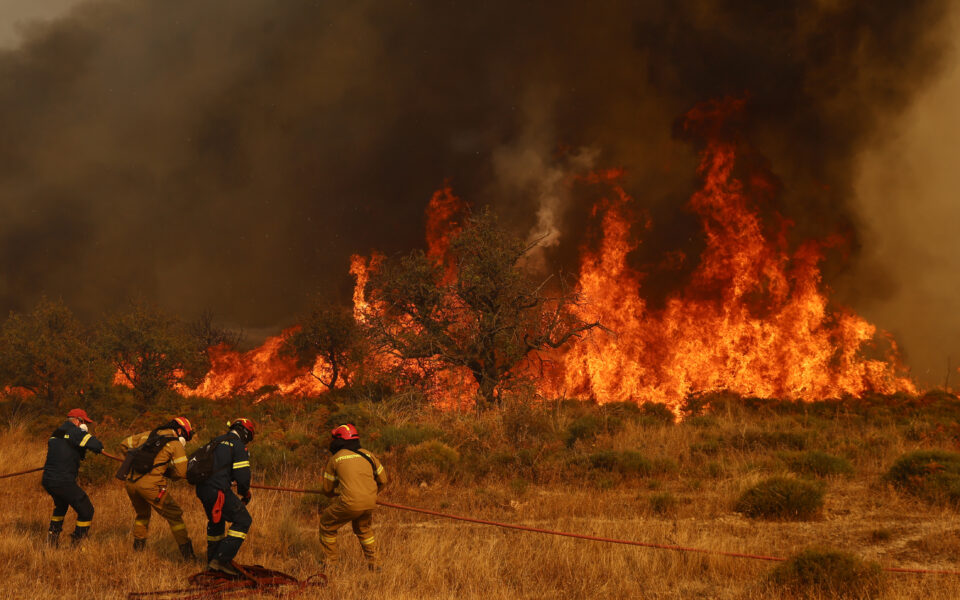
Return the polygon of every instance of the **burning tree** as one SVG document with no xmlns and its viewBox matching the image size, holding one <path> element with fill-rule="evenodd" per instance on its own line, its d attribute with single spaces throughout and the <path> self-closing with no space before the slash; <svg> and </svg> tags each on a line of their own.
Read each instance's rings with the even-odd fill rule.
<svg viewBox="0 0 960 600">
<path fill-rule="evenodd" d="M 348 382 L 348 369 L 353 365 L 359 364 L 362 359 L 361 339 L 358 327 L 351 310 L 327 301 L 321 301 L 297 329 L 293 330 L 285 338 L 281 354 L 294 357 L 299 368 L 308 370 L 309 374 L 329 389 L 334 389 L 340 380 Z M 327 373 L 317 373 L 314 367 L 320 357 L 327 368 Z"/>
<path fill-rule="evenodd" d="M 74 402 L 92 389 L 109 383 L 109 366 L 99 360 L 84 326 L 63 303 L 43 299 L 29 314 L 12 313 L 0 329 L 0 386 L 8 389 L 19 388 L 28 392 L 51 407 Z"/>
<path fill-rule="evenodd" d="M 559 348 L 599 324 L 579 318 L 572 309 L 578 303 L 578 296 L 565 291 L 561 283 L 554 294 L 547 293 L 547 282 L 537 282 L 523 266 L 524 259 L 537 244 L 524 241 L 501 227 L 491 213 L 485 212 L 479 216 L 468 219 L 463 229 L 451 237 L 443 253 L 416 251 L 396 259 L 385 260 L 368 282 L 370 305 L 361 319 L 377 348 L 403 361 L 423 361 L 442 370 L 467 369 L 478 386 L 479 396 L 489 405 L 497 402 L 506 383 L 520 374 L 521 363 L 540 350 Z"/>
<path fill-rule="evenodd" d="M 153 402 L 162 391 L 180 386 L 193 387 L 198 385 L 211 366 L 209 357 L 183 323 L 153 307 L 142 303 L 135 303 L 129 311 L 113 316 L 103 325 L 100 336 L 100 345 L 103 356 L 116 367 L 116 382 L 130 386 L 145 406 Z"/>
</svg>

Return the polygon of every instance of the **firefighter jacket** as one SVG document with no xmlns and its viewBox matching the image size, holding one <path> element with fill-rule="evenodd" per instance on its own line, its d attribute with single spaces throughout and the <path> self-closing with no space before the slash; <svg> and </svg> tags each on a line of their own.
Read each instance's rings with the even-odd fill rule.
<svg viewBox="0 0 960 600">
<path fill-rule="evenodd" d="M 97 453 L 101 452 L 105 446 L 96 438 L 68 420 L 56 429 L 48 441 L 48 450 L 45 464 L 43 469 L 42 484 L 53 484 L 74 483 L 78 474 L 80 461 L 85 458 L 86 450 L 90 450 Z"/>
<path fill-rule="evenodd" d="M 174 438 L 163 446 L 155 457 L 153 470 L 144 475 L 131 472 L 128 476 L 128 481 L 136 480 L 137 484 L 143 487 L 150 487 L 156 485 L 165 485 L 168 479 L 184 479 L 186 475 L 187 458 L 184 446 L 179 440 L 176 432 L 171 429 L 162 429 L 157 431 L 157 436 Z M 146 442 L 151 432 L 146 431 L 126 437 L 121 443 L 124 456 L 129 451 L 140 446 Z"/>
<path fill-rule="evenodd" d="M 363 511 L 375 508 L 379 488 L 386 484 L 387 478 L 383 465 L 372 453 L 362 448 L 357 450 L 341 449 L 331 456 L 326 465 L 323 473 L 322 490 L 329 495 L 339 494 L 341 500 L 350 510 Z M 372 466 L 364 456 L 370 459 Z"/>
<path fill-rule="evenodd" d="M 238 495 L 245 496 L 249 492 L 251 480 L 250 459 L 248 452 L 244 443 L 237 432 L 231 431 L 214 439 L 214 441 L 219 442 L 214 451 L 213 475 L 199 485 L 219 490 L 230 490 L 232 480 L 236 482 Z"/>
</svg>

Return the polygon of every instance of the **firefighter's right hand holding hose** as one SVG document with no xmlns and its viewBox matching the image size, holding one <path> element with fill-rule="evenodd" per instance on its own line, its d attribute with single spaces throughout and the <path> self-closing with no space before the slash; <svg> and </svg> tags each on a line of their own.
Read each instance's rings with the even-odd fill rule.
<svg viewBox="0 0 960 600">
<path fill-rule="evenodd" d="M 242 504 L 247 505 L 250 501 L 252 496 L 250 490 L 247 490 L 243 496 L 241 498 Z"/>
</svg>

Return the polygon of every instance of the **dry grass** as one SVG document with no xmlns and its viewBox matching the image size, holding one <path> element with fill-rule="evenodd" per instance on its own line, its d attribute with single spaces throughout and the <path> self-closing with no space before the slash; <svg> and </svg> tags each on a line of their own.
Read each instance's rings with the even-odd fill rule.
<svg viewBox="0 0 960 600">
<path fill-rule="evenodd" d="M 884 565 L 960 569 L 955 509 L 926 503 L 896 490 L 882 480 L 883 473 L 903 452 L 932 447 L 954 448 L 943 440 L 913 439 L 917 424 L 838 415 L 834 419 L 772 412 L 746 412 L 731 407 L 678 425 L 627 419 L 566 445 L 565 428 L 577 418 L 552 412 L 527 430 L 550 440 L 540 443 L 529 433 L 529 459 L 485 464 L 483 473 L 469 471 L 485 457 L 510 450 L 495 416 L 425 414 L 408 420 L 455 433 L 445 440 L 461 454 L 460 471 L 425 484 L 404 475 L 405 448 L 392 449 L 382 457 L 395 479 L 384 496 L 386 500 L 461 514 L 595 535 L 788 557 L 810 546 L 829 546 Z M 785 599 L 797 597 L 768 585 L 772 564 L 556 538 L 441 520 L 383 508 L 375 522 L 383 556 L 384 572 L 371 575 L 364 569 L 358 544 L 347 528 L 341 532 L 342 562 L 322 596 L 341 599 L 506 598 Z M 180 587 L 201 565 L 181 563 L 165 523 L 155 518 L 146 552 L 136 555 L 131 551 L 132 510 L 119 484 L 112 481 L 86 486 L 97 510 L 90 540 L 77 552 L 68 546 L 48 551 L 42 543 L 52 505 L 39 486 L 39 474 L 0 481 L 0 597 L 25 599 L 122 598 L 129 591 Z M 745 489 L 766 478 L 787 473 L 787 466 L 779 457 L 787 443 L 794 450 L 802 437 L 805 447 L 845 457 L 853 466 L 853 475 L 828 480 L 824 508 L 814 520 L 797 522 L 755 521 L 733 512 L 734 502 Z M 316 504 L 299 495 L 259 491 L 250 506 L 255 525 L 238 558 L 304 577 L 317 572 Z M 960 598 L 960 577 L 890 575 L 876 598 L 942 600 Z M 21 470 L 42 464 L 45 440 L 21 427 L 0 432 L 0 473 Z M 649 476 L 592 468 L 578 458 L 607 450 L 638 452 L 651 461 L 671 459 L 678 468 Z M 189 530 L 201 551 L 205 523 L 202 510 L 187 484 L 177 483 L 171 491 L 186 510 Z M 271 477 L 292 486 L 316 487 L 320 464 L 307 470 L 293 462 L 290 468 Z M 509 427 L 537 415 L 507 415 Z M 72 511 L 65 529 L 72 530 Z M 388 411 L 376 418 L 390 420 Z"/>
</svg>

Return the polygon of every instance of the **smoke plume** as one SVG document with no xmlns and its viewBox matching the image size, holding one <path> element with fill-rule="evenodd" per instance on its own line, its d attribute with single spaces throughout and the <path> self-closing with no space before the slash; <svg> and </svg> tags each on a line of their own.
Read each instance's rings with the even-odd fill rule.
<svg viewBox="0 0 960 600">
<path fill-rule="evenodd" d="M 27 309 L 42 295 L 61 297 L 82 315 L 96 316 L 138 293 L 186 316 L 208 308 L 230 323 L 256 329 L 291 323 L 319 289 L 348 290 L 347 257 L 354 252 L 406 250 L 423 242 L 423 208 L 432 191 L 449 178 L 457 194 L 478 205 L 493 204 L 520 232 L 546 236 L 545 260 L 553 267 L 573 268 L 590 199 L 564 184 L 565 177 L 598 166 L 625 166 L 627 190 L 642 201 L 654 224 L 634 258 L 638 265 L 660 265 L 665 254 L 702 245 L 700 225 L 683 206 L 694 188 L 695 148 L 674 134 L 676 118 L 698 102 L 730 94 L 749 99 L 743 135 L 768 158 L 784 189 L 770 208 L 795 221 L 797 238 L 847 234 L 851 256 L 827 278 L 843 278 L 859 254 L 862 236 L 853 196 L 858 158 L 943 66 L 945 0 L 850 2 L 843 0 L 796 1 L 652 0 L 641 2 L 317 2 L 305 0 L 93 0 L 80 3 L 61 17 L 26 28 L 20 43 L 0 55 L 0 208 L 0 309 Z M 654 296 L 668 294 L 689 271 L 653 268 L 646 286 Z M 866 286 L 849 296 L 853 302 L 878 293 Z"/>
</svg>

